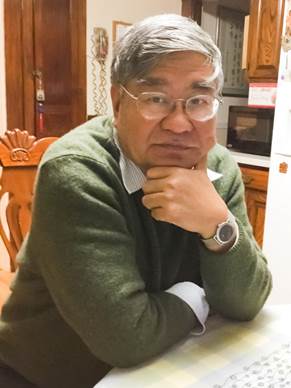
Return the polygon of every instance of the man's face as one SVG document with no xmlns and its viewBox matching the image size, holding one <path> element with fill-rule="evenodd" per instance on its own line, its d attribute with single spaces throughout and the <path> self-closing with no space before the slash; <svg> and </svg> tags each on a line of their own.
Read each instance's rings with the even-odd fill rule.
<svg viewBox="0 0 291 388">
<path fill-rule="evenodd" d="M 126 156 L 130 159 L 145 172 L 148 168 L 156 166 L 174 166 L 186 168 L 191 168 L 202 158 L 206 155 L 216 142 L 215 132 L 216 118 L 205 121 L 198 121 L 189 118 L 180 102 L 175 107 L 167 116 L 161 119 L 150 119 L 144 118 L 138 109 L 135 100 L 120 90 L 119 86 L 112 86 L 111 94 L 114 112 L 114 122 L 118 132 L 118 136 L 121 147 Z M 130 93 L 136 96 L 143 92 L 161 92 L 174 99 L 186 99 L 194 95 L 208 94 L 215 95 L 214 84 L 208 81 L 213 73 L 212 64 L 207 64 L 204 56 L 193 52 L 178 52 L 166 55 L 142 80 L 132 80 L 124 85 Z M 204 87 L 208 83 L 211 87 Z"/>
</svg>

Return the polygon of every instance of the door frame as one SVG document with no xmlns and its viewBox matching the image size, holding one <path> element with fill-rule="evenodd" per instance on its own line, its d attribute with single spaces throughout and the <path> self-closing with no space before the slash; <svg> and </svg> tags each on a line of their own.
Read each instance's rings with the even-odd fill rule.
<svg viewBox="0 0 291 388">
<path fill-rule="evenodd" d="M 182 0 L 182 5 L 181 12 L 182 16 L 184 16 L 189 17 L 195 21 L 201 26 L 202 5 L 202 0 Z"/>
</svg>

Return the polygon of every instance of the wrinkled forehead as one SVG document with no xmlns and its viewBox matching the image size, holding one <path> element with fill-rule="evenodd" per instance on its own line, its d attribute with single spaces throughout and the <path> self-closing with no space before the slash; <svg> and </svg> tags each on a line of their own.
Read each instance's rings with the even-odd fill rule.
<svg viewBox="0 0 291 388">
<path fill-rule="evenodd" d="M 137 79 L 133 82 L 138 86 L 143 87 L 157 87 L 169 86 L 170 82 L 164 78 L 153 77 L 149 76 L 145 76 L 145 77 Z M 212 77 L 210 77 L 202 81 L 196 81 L 190 82 L 192 83 L 188 85 L 189 89 L 195 90 L 196 89 L 202 90 L 206 92 L 216 92 L 217 88 L 217 80 Z"/>
<path fill-rule="evenodd" d="M 188 83 L 192 88 L 217 90 L 219 69 L 213 65 L 208 57 L 199 53 L 191 51 L 184 51 L 182 52 L 176 52 L 164 55 L 149 69 L 140 77 L 135 80 L 136 84 L 147 86 L 166 86 L 172 83 L 176 83 L 182 80 Z"/>
</svg>

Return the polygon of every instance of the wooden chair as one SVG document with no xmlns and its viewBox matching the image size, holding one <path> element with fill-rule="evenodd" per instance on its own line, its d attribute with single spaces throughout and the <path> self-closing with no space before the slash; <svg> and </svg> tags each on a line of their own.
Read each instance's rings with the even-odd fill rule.
<svg viewBox="0 0 291 388">
<path fill-rule="evenodd" d="M 26 234 L 29 230 L 31 221 L 31 208 L 33 193 L 34 182 L 38 165 L 43 154 L 49 145 L 58 138 L 50 137 L 37 140 L 26 131 L 21 131 L 17 128 L 6 132 L 4 136 L 0 137 L 0 165 L 2 168 L 2 172 L 0 180 L 0 204 L 5 202 L 5 212 L 1 206 L 0 223 L 0 236 L 8 252 L 10 261 L 10 271 L 0 270 L 0 311 L 4 301 L 10 292 L 9 286 L 17 267 L 16 255 Z"/>
</svg>

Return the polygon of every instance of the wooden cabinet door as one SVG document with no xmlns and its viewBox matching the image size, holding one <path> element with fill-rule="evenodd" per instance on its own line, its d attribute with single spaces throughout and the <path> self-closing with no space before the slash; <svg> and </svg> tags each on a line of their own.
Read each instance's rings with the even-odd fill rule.
<svg viewBox="0 0 291 388">
<path fill-rule="evenodd" d="M 282 25 L 284 9 L 284 0 L 251 0 L 250 6 L 250 10 L 248 48 L 248 58 L 247 69 L 249 81 L 260 82 L 260 81 L 277 82 L 279 61 L 281 42 Z"/>
<path fill-rule="evenodd" d="M 86 0 L 5 0 L 5 39 L 7 102 L 7 127 L 25 129 L 39 138 L 50 136 L 60 136 L 74 127 L 86 120 Z M 39 85 L 39 75 L 40 73 L 45 97 L 44 101 L 37 101 L 37 89 Z"/>
<path fill-rule="evenodd" d="M 255 167 L 251 167 L 241 166 L 242 177 L 245 185 L 245 196 L 247 208 L 248 216 L 251 224 L 253 228 L 253 233 L 259 245 L 262 247 L 263 241 L 264 230 L 265 216 L 266 200 L 267 196 L 268 174 L 268 170 L 264 169 L 260 169 Z"/>
<path fill-rule="evenodd" d="M 253 233 L 259 245 L 262 247 L 264 230 L 265 217 L 266 197 L 266 193 L 256 190 L 257 189 L 246 188 L 245 195 L 246 195 L 246 199 L 248 215 L 251 224 L 253 228 Z"/>
</svg>

